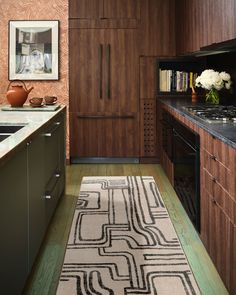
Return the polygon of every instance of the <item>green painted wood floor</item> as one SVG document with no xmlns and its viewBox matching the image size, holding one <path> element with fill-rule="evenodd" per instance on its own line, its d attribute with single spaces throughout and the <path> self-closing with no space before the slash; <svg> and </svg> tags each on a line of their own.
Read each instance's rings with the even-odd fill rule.
<svg viewBox="0 0 236 295">
<path fill-rule="evenodd" d="M 83 176 L 109 176 L 132 175 L 140 175 L 153 176 L 157 183 L 178 235 L 203 295 L 221 295 L 228 294 L 205 249 L 179 201 L 173 189 L 163 171 L 160 165 L 134 164 L 85 164 L 81 165 L 72 165 L 67 167 L 66 194 L 61 200 L 56 211 L 48 231 L 34 267 L 24 292 L 25 295 L 51 295 L 55 294 L 62 264 L 66 245 L 75 206 L 75 203 L 79 193 L 80 183 Z"/>
</svg>

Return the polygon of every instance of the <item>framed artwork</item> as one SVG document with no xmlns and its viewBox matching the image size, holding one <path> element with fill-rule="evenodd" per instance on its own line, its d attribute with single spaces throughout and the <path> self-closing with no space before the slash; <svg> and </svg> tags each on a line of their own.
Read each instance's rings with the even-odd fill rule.
<svg viewBox="0 0 236 295">
<path fill-rule="evenodd" d="M 19 79 L 24 80 L 59 80 L 59 74 L 58 55 L 59 47 L 58 43 L 59 41 L 59 21 L 55 20 L 50 21 L 48 20 L 26 21 L 15 21 L 11 20 L 9 23 L 9 80 Z"/>
</svg>

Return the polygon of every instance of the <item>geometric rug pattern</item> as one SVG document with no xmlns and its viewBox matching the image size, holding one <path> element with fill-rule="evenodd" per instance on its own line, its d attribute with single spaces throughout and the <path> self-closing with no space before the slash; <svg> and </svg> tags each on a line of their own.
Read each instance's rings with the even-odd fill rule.
<svg viewBox="0 0 236 295">
<path fill-rule="evenodd" d="M 83 178 L 70 233 L 59 283 L 56 295 L 73 295 L 98 294 L 102 295 L 145 294 L 149 295 L 154 294 L 162 295 L 177 294 L 201 294 L 187 260 L 157 186 L 153 178 L 148 176 L 121 176 L 117 177 L 87 177 Z"/>
</svg>

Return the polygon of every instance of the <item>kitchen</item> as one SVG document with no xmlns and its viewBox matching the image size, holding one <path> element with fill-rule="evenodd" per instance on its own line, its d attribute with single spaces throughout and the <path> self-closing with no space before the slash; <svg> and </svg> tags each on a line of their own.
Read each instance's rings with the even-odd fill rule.
<svg viewBox="0 0 236 295">
<path fill-rule="evenodd" d="M 54 294 L 58 283 L 75 206 L 83 176 L 94 176 L 149 175 L 154 177 L 173 222 L 202 294 L 227 294 L 226 287 L 230 295 L 235 293 L 235 258 L 235 233 L 235 127 L 233 122 L 220 123 L 205 122 L 183 107 L 191 107 L 191 88 L 181 92 L 160 91 L 159 78 L 160 70 L 202 73 L 206 68 L 229 73 L 233 82 L 230 91 L 219 91 L 223 104 L 235 104 L 234 87 L 236 76 L 235 53 L 235 21 L 236 1 L 205 1 L 169 0 L 164 2 L 157 0 L 134 1 L 106 0 L 54 1 L 52 5 L 49 1 L 42 0 L 35 3 L 31 1 L 12 2 L 2 1 L 1 38 L 2 65 L 0 72 L 1 82 L 0 89 L 1 95 L 0 102 L 4 107 L 7 103 L 6 93 L 9 82 L 8 70 L 8 21 L 27 20 L 59 20 L 59 78 L 52 81 L 23 79 L 27 88 L 34 87 L 27 98 L 51 96 L 58 97 L 58 104 L 67 106 L 67 112 L 62 108 L 46 113 L 36 112 L 27 119 L 30 124 L 18 131 L 10 138 L 0 143 L 2 164 L 6 163 L 10 157 L 7 151 L 15 149 L 14 145 L 21 145 L 21 139 L 25 143 L 30 143 L 27 154 L 22 156 L 17 165 L 25 169 L 14 168 L 17 177 L 17 173 L 36 176 L 25 180 L 33 191 L 33 183 L 39 183 L 52 154 L 58 155 L 55 166 L 60 168 L 59 184 L 57 189 L 58 195 L 63 195 L 64 181 L 66 182 L 65 194 L 56 207 L 57 202 L 49 209 L 46 224 L 50 227 L 40 226 L 38 222 L 30 231 L 35 239 L 30 266 L 33 270 L 25 286 L 25 294 Z M 200 163 L 197 191 L 200 197 L 200 205 L 197 225 L 194 227 L 187 216 L 188 209 L 182 207 L 173 189 L 177 159 L 168 156 L 163 147 L 163 132 L 162 121 L 164 111 L 168 114 L 173 125 L 181 124 L 198 137 L 198 155 L 193 162 Z M 1 111 L 1 123 L 9 120 L 16 125 L 27 123 L 22 111 L 17 117 L 14 112 Z M 57 142 L 61 139 L 61 145 L 50 144 L 50 138 L 41 140 L 36 135 L 52 133 L 58 121 L 61 127 L 55 134 Z M 32 207 L 31 219 L 38 221 L 40 217 L 37 201 Z M 199 102 L 204 103 L 204 89 L 196 88 Z M 64 173 L 63 161 L 60 157 L 66 153 L 67 165 Z M 44 241 L 37 256 L 41 241 L 47 229 Z M 28 167 L 23 165 L 23 159 L 28 159 Z M 7 220 L 2 235 L 7 233 Z M 10 249 L 14 249 L 16 242 L 12 242 Z M 41 231 L 41 236 L 33 234 Z M 66 142 L 66 151 L 62 150 Z M 12 224 L 8 232 L 14 229 Z M 2 253 L 8 251 L 3 247 Z M 24 220 L 25 228 L 28 220 Z M 35 167 L 41 167 L 36 172 Z M 46 183 L 51 186 L 49 179 Z M 29 126 L 34 121 L 34 126 Z"/>
</svg>

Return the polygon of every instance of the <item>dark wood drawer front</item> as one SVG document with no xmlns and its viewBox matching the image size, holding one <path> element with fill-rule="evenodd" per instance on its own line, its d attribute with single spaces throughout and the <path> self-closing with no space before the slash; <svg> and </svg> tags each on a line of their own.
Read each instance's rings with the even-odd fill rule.
<svg viewBox="0 0 236 295">
<path fill-rule="evenodd" d="M 234 179 L 232 174 L 228 167 L 224 166 L 221 162 L 218 161 L 216 157 L 205 150 L 203 150 L 203 167 L 206 168 L 215 180 L 223 186 L 225 190 L 229 192 L 230 194 L 234 192 Z"/>
<path fill-rule="evenodd" d="M 236 224 L 236 204 L 233 199 L 224 189 L 212 176 L 213 175 L 209 174 L 207 170 L 203 169 L 203 182 L 202 180 L 203 189 L 205 189 L 211 197 L 213 201 L 217 203 L 223 210 L 234 224 Z"/>
<path fill-rule="evenodd" d="M 139 157 L 139 146 L 138 123 L 137 115 L 118 116 L 114 115 L 106 116 L 84 116 L 73 113 L 71 116 L 71 157 Z"/>
<path fill-rule="evenodd" d="M 220 162 L 229 169 L 231 169 L 234 167 L 234 163 L 232 161 L 233 157 L 235 157 L 235 150 L 233 150 L 230 146 L 219 140 L 210 134 L 206 132 L 204 132 L 204 136 L 202 138 L 201 143 L 201 147 L 208 151 L 208 153 L 209 153 L 216 158 L 216 160 Z"/>
</svg>

